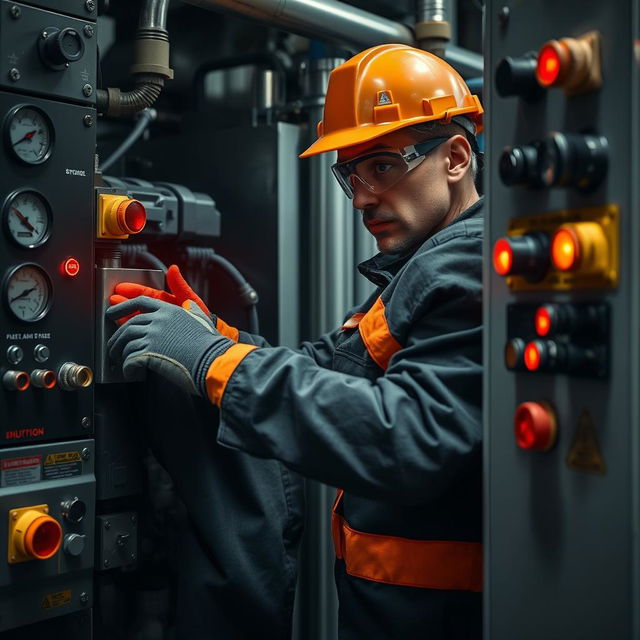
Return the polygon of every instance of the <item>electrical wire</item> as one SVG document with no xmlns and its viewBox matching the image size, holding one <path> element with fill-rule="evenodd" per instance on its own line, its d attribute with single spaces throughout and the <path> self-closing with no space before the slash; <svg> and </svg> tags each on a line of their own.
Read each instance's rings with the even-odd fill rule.
<svg viewBox="0 0 640 640">
<path fill-rule="evenodd" d="M 100 168 L 102 172 L 106 171 L 130 149 L 137 140 L 141 137 L 152 121 L 156 120 L 157 114 L 157 110 L 150 108 L 144 108 L 139 114 L 138 121 L 133 129 L 121 144 L 112 154 L 109 158 L 103 162 Z"/>
</svg>

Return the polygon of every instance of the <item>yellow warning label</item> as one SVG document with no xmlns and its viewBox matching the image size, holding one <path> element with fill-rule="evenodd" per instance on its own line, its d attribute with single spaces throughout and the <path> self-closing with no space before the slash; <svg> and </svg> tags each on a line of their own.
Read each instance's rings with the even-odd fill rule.
<svg viewBox="0 0 640 640">
<path fill-rule="evenodd" d="M 42 602 L 42 609 L 47 609 L 56 608 L 70 603 L 72 598 L 72 594 L 71 590 L 65 590 L 49 594 L 44 596 Z"/>
<path fill-rule="evenodd" d="M 65 464 L 71 462 L 81 461 L 81 455 L 79 451 L 72 451 L 68 452 L 61 452 L 48 454 L 43 465 L 47 466 L 61 464 Z"/>
<path fill-rule="evenodd" d="M 596 430 L 590 415 L 588 411 L 583 410 L 579 418 L 577 428 L 569 451 L 566 458 L 566 463 L 570 469 L 601 475 L 606 472 L 606 466 L 599 447 Z"/>
</svg>

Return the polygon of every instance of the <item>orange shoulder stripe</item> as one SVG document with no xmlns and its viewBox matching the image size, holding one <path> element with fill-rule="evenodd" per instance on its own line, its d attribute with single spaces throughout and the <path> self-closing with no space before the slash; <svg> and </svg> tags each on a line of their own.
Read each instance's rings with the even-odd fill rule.
<svg viewBox="0 0 640 640">
<path fill-rule="evenodd" d="M 403 347 L 400 344 L 392 335 L 389 329 L 385 315 L 385 308 L 382 299 L 379 297 L 374 304 L 359 322 L 358 329 L 368 351 L 372 358 L 382 369 L 386 370 L 390 360 L 393 355 Z"/>
<path fill-rule="evenodd" d="M 251 351 L 258 348 L 254 345 L 239 343 L 232 346 L 224 353 L 213 360 L 207 372 L 205 382 L 208 396 L 211 402 L 220 408 L 221 403 L 228 381 L 238 365 Z"/>
</svg>

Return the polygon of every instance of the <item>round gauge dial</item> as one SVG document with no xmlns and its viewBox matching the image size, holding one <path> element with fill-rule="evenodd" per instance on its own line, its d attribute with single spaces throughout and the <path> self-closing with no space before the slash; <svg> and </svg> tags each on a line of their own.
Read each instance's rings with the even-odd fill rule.
<svg viewBox="0 0 640 640">
<path fill-rule="evenodd" d="M 50 207 L 44 197 L 35 191 L 26 190 L 12 194 L 7 200 L 4 206 L 3 212 L 5 228 L 13 240 L 22 247 L 31 248 L 44 244 L 50 235 L 51 221 Z"/>
<path fill-rule="evenodd" d="M 39 164 L 46 161 L 50 155 L 54 138 L 53 126 L 48 116 L 39 108 L 31 106 L 20 106 L 12 110 L 8 115 L 5 133 L 6 143 L 12 153 L 20 160 L 28 164 Z"/>
<path fill-rule="evenodd" d="M 49 277 L 43 269 L 34 264 L 24 264 L 11 271 L 7 279 L 5 297 L 9 308 L 18 319 L 27 322 L 34 322 L 44 317 L 50 308 L 52 300 L 52 287 Z"/>
</svg>

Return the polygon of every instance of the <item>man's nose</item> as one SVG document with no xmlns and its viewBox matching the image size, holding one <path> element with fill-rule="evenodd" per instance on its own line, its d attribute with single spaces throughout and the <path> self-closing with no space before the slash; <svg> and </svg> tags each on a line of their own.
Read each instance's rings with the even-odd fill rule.
<svg viewBox="0 0 640 640">
<path fill-rule="evenodd" d="M 376 194 L 371 191 L 358 179 L 352 179 L 352 186 L 354 194 L 353 199 L 353 205 L 355 209 L 364 210 L 376 205 L 379 203 L 379 199 Z"/>
</svg>

